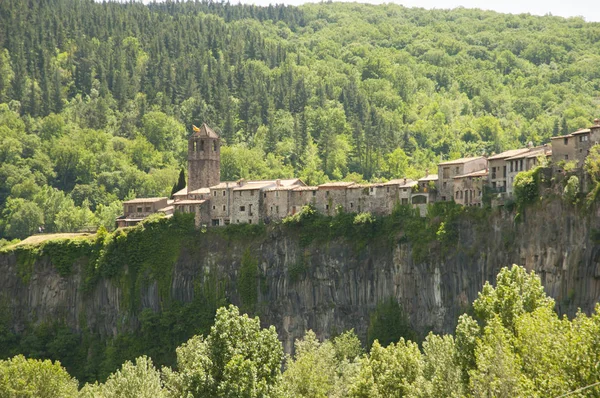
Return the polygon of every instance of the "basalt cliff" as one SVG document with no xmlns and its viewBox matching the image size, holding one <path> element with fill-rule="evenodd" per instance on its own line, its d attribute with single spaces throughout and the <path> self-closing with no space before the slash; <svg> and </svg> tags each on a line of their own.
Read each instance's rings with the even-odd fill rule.
<svg viewBox="0 0 600 398">
<path fill-rule="evenodd" d="M 73 261 L 68 272 L 61 271 L 50 256 L 40 256 L 33 261 L 25 278 L 18 252 L 9 250 L 0 254 L 0 300 L 10 316 L 12 329 L 17 332 L 27 325 L 61 319 L 76 331 L 84 327 L 109 336 L 136 327 L 136 314 L 145 307 L 160 312 L 165 299 L 188 302 L 203 289 L 217 290 L 229 302 L 250 306 L 266 325 L 275 325 L 286 350 L 291 352 L 294 340 L 310 328 L 323 338 L 353 327 L 361 338 L 365 338 L 370 314 L 380 302 L 392 297 L 401 304 L 415 331 L 452 332 L 459 315 L 467 310 L 486 280 L 492 282 L 500 268 L 516 263 L 539 274 L 548 294 L 555 298 L 558 312 L 573 316 L 579 307 L 586 312 L 592 311 L 600 296 L 600 244 L 597 237 L 600 226 L 600 210 L 583 211 L 556 200 L 529 209 L 515 219 L 515 213 L 502 210 L 489 211 L 484 216 L 459 218 L 455 227 L 456 235 L 450 244 L 443 245 L 435 239 L 424 244 L 406 239 L 401 230 L 393 232 L 393 236 L 361 242 L 346 238 L 306 241 L 293 229 L 278 225 L 266 226 L 256 237 L 233 236 L 213 231 L 195 231 L 194 243 L 178 246 L 172 265 L 166 266 L 165 287 L 149 275 L 132 290 L 118 277 L 100 276 L 86 288 L 86 263 L 81 259 Z M 248 284 L 248 275 L 242 276 L 244 259 L 251 258 L 255 265 Z M 416 243 L 421 244 L 419 256 L 415 255 Z M 133 298 L 137 305 L 137 311 L 129 303 Z"/>
</svg>

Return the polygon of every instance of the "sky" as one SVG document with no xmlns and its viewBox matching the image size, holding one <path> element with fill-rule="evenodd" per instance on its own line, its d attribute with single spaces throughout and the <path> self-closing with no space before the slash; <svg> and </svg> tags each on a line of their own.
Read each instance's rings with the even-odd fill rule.
<svg viewBox="0 0 600 398">
<path fill-rule="evenodd" d="M 375 4 L 389 2 L 400 4 L 409 7 L 420 7 L 430 9 L 435 8 L 440 9 L 455 8 L 461 6 L 467 8 L 477 8 L 496 11 L 506 13 L 529 13 L 535 15 L 545 15 L 549 13 L 556 16 L 570 17 L 575 16 L 580 16 L 589 22 L 600 22 L 600 0 L 384 0 L 358 0 L 358 2 Z M 293 5 L 298 5 L 307 2 L 306 0 L 241 0 L 242 3 L 251 3 L 259 5 L 267 5 L 270 3 L 281 3 Z M 230 0 L 231 3 L 237 3 L 239 0 Z M 147 3 L 152 0 L 142 0 Z"/>
</svg>

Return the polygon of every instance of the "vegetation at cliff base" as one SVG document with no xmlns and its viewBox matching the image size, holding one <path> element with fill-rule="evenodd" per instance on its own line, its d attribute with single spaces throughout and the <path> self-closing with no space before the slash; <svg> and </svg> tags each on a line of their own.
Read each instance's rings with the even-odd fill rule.
<svg viewBox="0 0 600 398">
<path fill-rule="evenodd" d="M 504 14 L 472 9 L 436 10 L 412 9 L 393 4 L 319 3 L 296 7 L 277 5 L 265 7 L 196 1 L 154 3 L 75 0 L 19 1 L 0 1 L 0 239 L 21 239 L 43 228 L 47 232 L 94 230 L 102 225 L 110 231 L 122 210 L 121 201 L 135 197 L 168 196 L 181 184 L 181 169 L 185 169 L 186 137 L 194 124 L 209 123 L 223 138 L 221 179 L 301 177 L 308 185 L 339 179 L 358 181 L 422 176 L 440 160 L 516 148 L 531 141 L 535 145 L 547 142 L 550 137 L 585 127 L 599 114 L 597 93 L 600 88 L 600 25 L 577 18 Z"/>
<path fill-rule="evenodd" d="M 329 340 L 320 341 L 312 330 L 296 342 L 294 354 L 286 358 L 274 327 L 261 328 L 259 319 L 242 315 L 234 305 L 217 310 L 214 324 L 206 334 L 194 336 L 176 349 L 176 366 L 157 369 L 150 358 L 141 355 L 134 361 L 127 361 L 103 383 L 86 384 L 77 392 L 77 384 L 58 363 L 24 358 L 20 356 L 0 361 L 0 396 L 159 397 L 354 397 L 358 398 L 387 397 L 435 398 L 450 397 L 557 397 L 579 389 L 578 397 L 596 397 L 598 392 L 595 386 L 600 379 L 600 349 L 596 341 L 600 331 L 600 304 L 590 316 L 579 313 L 572 319 L 558 316 L 554 310 L 554 301 L 545 294 L 538 277 L 517 266 L 500 270 L 495 287 L 486 282 L 473 305 L 475 318 L 465 314 L 460 317 L 453 336 L 429 334 L 421 344 L 401 338 L 384 346 L 376 339 L 366 353 L 352 330 Z"/>
</svg>

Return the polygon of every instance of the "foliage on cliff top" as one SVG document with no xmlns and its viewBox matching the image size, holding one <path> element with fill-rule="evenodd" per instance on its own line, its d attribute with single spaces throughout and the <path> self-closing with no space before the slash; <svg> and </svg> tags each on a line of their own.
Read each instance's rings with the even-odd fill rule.
<svg viewBox="0 0 600 398">
<path fill-rule="evenodd" d="M 426 217 L 421 217 L 418 210 L 406 205 L 397 204 L 391 215 L 381 216 L 375 216 L 369 213 L 351 213 L 339 211 L 333 216 L 322 215 L 311 205 L 306 205 L 297 213 L 284 219 L 282 225 L 299 235 L 300 243 L 305 246 L 315 242 L 319 244 L 324 243 L 337 239 L 344 239 L 352 243 L 354 249 L 360 251 L 369 244 L 374 246 L 401 243 L 410 243 L 413 251 L 413 258 L 418 261 L 424 260 L 435 247 L 444 251 L 449 250 L 458 242 L 459 234 L 459 226 L 461 222 L 469 222 L 472 226 L 484 223 L 486 218 L 489 214 L 489 209 L 459 206 L 453 202 L 441 202 L 429 205 Z"/>
</svg>

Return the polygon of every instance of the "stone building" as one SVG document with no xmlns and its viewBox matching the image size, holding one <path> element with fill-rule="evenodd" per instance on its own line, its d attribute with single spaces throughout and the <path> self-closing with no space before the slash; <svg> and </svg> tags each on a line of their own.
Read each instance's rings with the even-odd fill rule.
<svg viewBox="0 0 600 398">
<path fill-rule="evenodd" d="M 318 186 L 316 194 L 316 209 L 323 214 L 330 215 L 336 215 L 336 209 L 339 205 L 346 211 L 347 196 L 347 188 L 356 184 L 353 182 L 330 182 Z"/>
<path fill-rule="evenodd" d="M 117 227 L 124 227 L 133 226 L 137 224 L 145 218 L 166 208 L 170 205 L 167 197 L 154 197 L 152 198 L 139 198 L 123 202 L 123 216 L 117 218 Z"/>
<path fill-rule="evenodd" d="M 216 185 L 220 183 L 220 136 L 204 123 L 199 129 L 194 126 L 194 132 L 188 140 L 188 180 L 187 189 L 191 191 Z"/>
<path fill-rule="evenodd" d="M 383 185 L 389 187 L 394 191 L 390 193 L 392 196 L 392 201 L 388 196 L 388 204 L 387 206 L 390 213 L 398 202 L 403 205 L 409 205 L 412 195 L 413 187 L 417 186 L 419 182 L 409 179 L 405 178 L 403 179 L 399 179 L 391 180 Z"/>
<path fill-rule="evenodd" d="M 489 172 L 488 177 L 488 184 L 493 192 L 502 193 L 507 192 L 508 182 L 508 165 L 506 159 L 529 151 L 529 148 L 522 148 L 518 149 L 513 149 L 488 157 L 488 168 Z"/>
<path fill-rule="evenodd" d="M 507 187 L 506 191 L 508 196 L 513 196 L 513 186 L 516 175 L 521 172 L 531 170 L 539 164 L 538 158 L 543 157 L 545 158 L 551 155 L 551 149 L 545 145 L 540 147 L 528 148 L 527 152 L 522 152 L 514 156 L 505 159 L 508 168 L 507 177 Z"/>
<path fill-rule="evenodd" d="M 290 214 L 294 214 L 300 211 L 304 205 L 313 205 L 316 209 L 316 205 L 318 186 L 297 186 L 292 189 L 290 193 L 291 197 L 291 209 Z"/>
<path fill-rule="evenodd" d="M 473 206 L 482 207 L 482 201 L 484 185 L 487 183 L 488 171 L 489 170 L 485 169 L 457 176 L 454 177 L 453 190 L 454 188 L 454 201 L 458 204 L 466 206 Z"/>
<path fill-rule="evenodd" d="M 560 168 L 563 162 L 575 161 L 577 167 L 583 167 L 585 159 L 588 155 L 590 150 L 593 145 L 600 143 L 600 119 L 594 119 L 594 125 L 588 128 L 578 130 L 570 134 L 551 138 L 552 144 L 552 160 L 555 167 Z"/>
<path fill-rule="evenodd" d="M 472 157 L 468 158 L 464 158 L 443 162 L 438 164 L 438 175 L 439 179 L 437 199 L 441 201 L 448 201 L 452 200 L 454 193 L 453 185 L 455 176 L 461 175 L 484 169 L 487 167 L 487 161 L 485 157 Z"/>
</svg>

